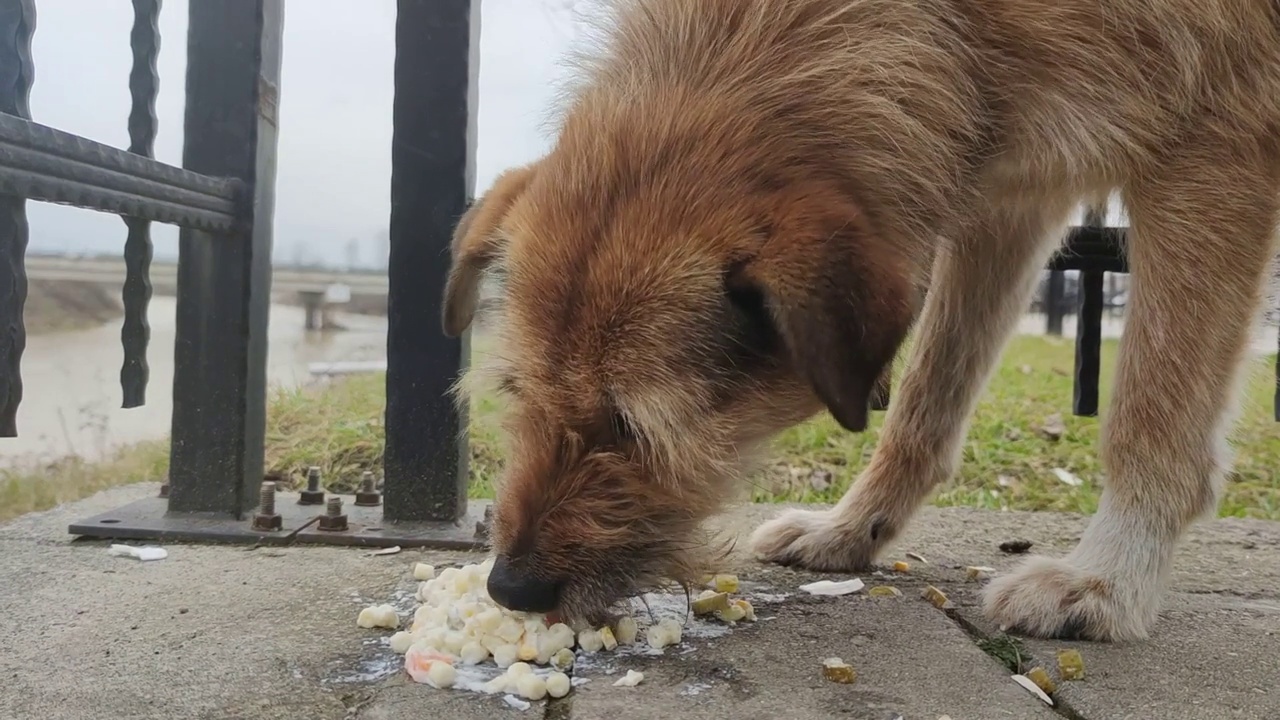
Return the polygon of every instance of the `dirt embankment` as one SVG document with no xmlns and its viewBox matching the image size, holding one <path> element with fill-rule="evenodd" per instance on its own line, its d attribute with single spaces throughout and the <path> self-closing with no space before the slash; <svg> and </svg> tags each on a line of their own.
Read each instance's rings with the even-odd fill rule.
<svg viewBox="0 0 1280 720">
<path fill-rule="evenodd" d="M 123 307 L 118 292 L 95 284 L 58 281 L 33 280 L 29 282 L 27 298 L 24 309 L 24 318 L 28 335 L 34 335 L 83 329 L 119 320 L 123 315 Z"/>
</svg>

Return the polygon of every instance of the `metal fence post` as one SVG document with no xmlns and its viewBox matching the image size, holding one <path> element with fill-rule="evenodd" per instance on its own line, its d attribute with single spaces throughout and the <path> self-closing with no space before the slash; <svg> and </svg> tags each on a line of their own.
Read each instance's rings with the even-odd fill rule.
<svg viewBox="0 0 1280 720">
<path fill-rule="evenodd" d="M 266 394 L 266 361 L 280 73 L 283 0 L 189 0 L 188 63 L 186 89 L 184 167 L 200 173 L 241 179 L 244 192 L 239 226 L 226 234 L 184 230 L 180 237 L 169 510 L 176 512 L 216 512 L 239 517 L 256 505 L 256 489 L 262 481 Z"/>
<path fill-rule="evenodd" d="M 448 390 L 467 361 L 470 338 L 448 339 L 439 331 L 444 280 L 447 272 L 451 234 L 473 191 L 479 24 L 479 0 L 399 0 L 396 28 L 395 90 L 393 120 L 387 358 L 384 518 L 394 521 L 453 521 L 465 515 L 468 459 L 467 412 L 456 412 Z"/>
<path fill-rule="evenodd" d="M 26 199 L 15 196 L 0 196 L 0 437 L 17 437 L 16 416 L 22 397 L 21 360 L 27 342 L 23 315 L 27 291 L 25 260 L 29 231 L 26 213 Z M 34 69 L 31 54 L 31 41 L 35 29 L 36 13 L 33 0 L 0 0 L 0 112 L 30 120 L 29 96 L 34 78 Z"/>
<path fill-rule="evenodd" d="M 1073 389 L 1073 413 L 1078 416 L 1092 417 L 1097 415 L 1099 406 L 1101 327 L 1105 298 L 1104 290 L 1105 270 L 1092 268 L 1080 270 L 1078 285 L 1077 331 Z M 1088 207 L 1083 226 L 1098 228 L 1106 227 L 1106 207 Z"/>
<path fill-rule="evenodd" d="M 1064 271 L 1052 270 L 1049 274 L 1044 299 L 1044 308 L 1046 315 L 1046 334 L 1053 336 L 1061 336 L 1063 332 L 1065 281 Z"/>
</svg>

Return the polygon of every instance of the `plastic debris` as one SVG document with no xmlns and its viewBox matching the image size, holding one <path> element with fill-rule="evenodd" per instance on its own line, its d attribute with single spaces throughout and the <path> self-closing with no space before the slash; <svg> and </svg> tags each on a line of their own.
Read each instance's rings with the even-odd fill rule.
<svg viewBox="0 0 1280 720">
<path fill-rule="evenodd" d="M 616 680 L 613 684 L 614 687 L 635 687 L 643 681 L 644 677 L 644 673 L 633 670 L 628 670 L 625 676 Z"/>
<path fill-rule="evenodd" d="M 144 546 L 138 547 L 120 544 L 112 544 L 108 549 L 108 554 L 112 556 L 123 557 L 131 557 L 143 562 L 161 560 L 167 558 L 168 554 L 164 548 L 153 546 Z"/>
<path fill-rule="evenodd" d="M 1052 471 L 1059 481 L 1071 487 L 1078 487 L 1083 484 L 1083 480 L 1070 472 L 1062 468 L 1053 468 Z"/>
<path fill-rule="evenodd" d="M 799 586 L 799 589 L 812 595 L 835 596 L 840 596 L 858 592 L 866 586 L 860 578 L 855 578 L 843 581 L 821 580 Z"/>
<path fill-rule="evenodd" d="M 1035 682 L 1024 675 L 1019 674 L 1015 674 L 1010 677 L 1020 685 L 1038 697 L 1044 702 L 1050 706 L 1054 705 L 1053 701 Z"/>
</svg>

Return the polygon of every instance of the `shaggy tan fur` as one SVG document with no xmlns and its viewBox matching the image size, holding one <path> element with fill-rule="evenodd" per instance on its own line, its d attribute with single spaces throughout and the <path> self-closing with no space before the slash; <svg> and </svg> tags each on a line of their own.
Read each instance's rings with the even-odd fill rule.
<svg viewBox="0 0 1280 720">
<path fill-rule="evenodd" d="M 598 50 L 583 58 L 553 149 L 538 161 L 502 176 L 459 225 L 445 304 L 445 330 L 460 334 L 472 320 L 479 277 L 489 268 L 506 278 L 496 354 L 462 383 L 494 382 L 509 398 L 510 463 L 497 500 L 494 545 L 525 576 L 559 584 L 563 611 L 590 615 L 658 577 L 690 578 L 698 570 L 699 524 L 725 502 L 761 440 L 824 409 L 851 431 L 864 429 L 873 390 L 911 328 L 917 337 L 870 466 L 832 512 L 787 512 L 757 530 L 751 542 L 761 558 L 823 570 L 863 569 L 903 528 L 932 489 L 953 474 L 972 409 L 1074 206 L 1119 190 L 1131 216 L 1132 302 L 1101 451 L 1110 477 L 1099 510 L 1077 548 L 1063 559 L 1034 559 L 986 588 L 986 610 L 994 620 L 1033 635 L 1119 640 L 1144 638 L 1152 626 L 1175 543 L 1195 517 L 1211 510 L 1228 461 L 1224 441 L 1243 354 L 1273 247 L 1280 192 L 1280 4 L 1263 0 L 615 0 Z"/>
</svg>

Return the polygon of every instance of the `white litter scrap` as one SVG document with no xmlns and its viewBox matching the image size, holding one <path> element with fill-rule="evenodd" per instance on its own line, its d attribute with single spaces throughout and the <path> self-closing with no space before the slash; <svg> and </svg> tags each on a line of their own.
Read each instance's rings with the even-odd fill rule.
<svg viewBox="0 0 1280 720">
<path fill-rule="evenodd" d="M 162 548 L 153 546 L 146 546 L 138 547 L 120 544 L 112 544 L 108 550 L 108 554 L 112 556 L 125 557 L 131 557 L 143 562 L 161 560 L 167 558 L 168 554 L 166 550 Z"/>
<path fill-rule="evenodd" d="M 504 695 L 503 700 L 507 705 L 515 709 L 522 711 L 529 710 L 532 704 L 528 702 L 512 695 Z"/>
<path fill-rule="evenodd" d="M 401 552 L 402 548 L 399 545 L 377 550 L 368 554 L 371 556 L 384 556 L 397 554 Z"/>
<path fill-rule="evenodd" d="M 861 590 L 866 586 L 860 578 L 853 578 L 848 580 L 841 581 L 821 580 L 799 586 L 800 590 L 813 595 L 828 596 L 839 596 L 851 594 Z"/>
<path fill-rule="evenodd" d="M 1059 481 L 1071 487 L 1078 487 L 1083 484 L 1083 480 L 1077 476 L 1063 468 L 1053 468 L 1052 471 Z"/>
<path fill-rule="evenodd" d="M 1010 677 L 1020 685 L 1038 697 L 1048 705 L 1053 706 L 1055 702 L 1033 681 L 1024 675 L 1019 674 L 1015 674 Z"/>
<path fill-rule="evenodd" d="M 634 687 L 641 683 L 644 679 L 644 673 L 633 670 L 628 670 L 625 676 L 616 680 L 613 684 L 614 687 Z"/>
</svg>

